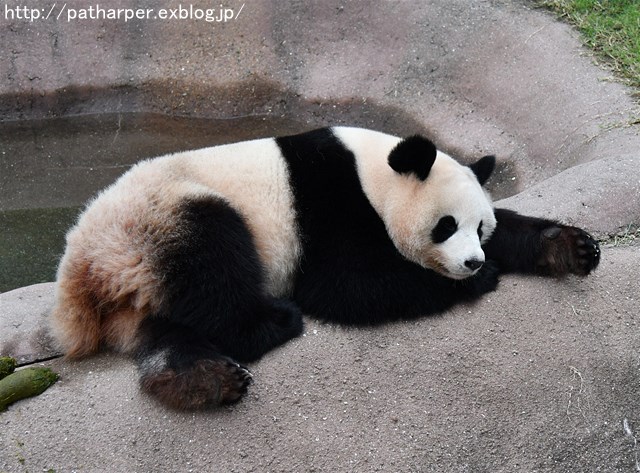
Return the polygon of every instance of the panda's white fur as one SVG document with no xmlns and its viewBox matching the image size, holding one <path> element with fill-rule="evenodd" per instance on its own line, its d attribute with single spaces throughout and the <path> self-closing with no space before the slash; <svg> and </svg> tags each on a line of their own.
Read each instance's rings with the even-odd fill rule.
<svg viewBox="0 0 640 473">
<path fill-rule="evenodd" d="M 188 196 L 217 195 L 227 201 L 241 213 L 250 229 L 259 254 L 267 272 L 267 291 L 276 297 L 290 293 L 294 273 L 300 256 L 300 248 L 286 166 L 273 138 L 250 141 L 173 154 L 154 159 L 142 161 L 94 199 L 67 236 L 67 249 L 58 269 L 56 306 L 53 313 L 53 331 L 67 353 L 80 355 L 96 350 L 99 337 L 120 351 L 131 351 L 135 346 L 136 328 L 146 315 L 157 310 L 162 303 L 163 295 L 159 290 L 161 275 L 154 273 L 151 260 L 164 235 L 176 233 L 177 204 Z M 97 298 L 116 308 L 107 317 L 96 314 L 90 301 Z"/>
<path fill-rule="evenodd" d="M 344 127 L 333 128 L 334 133 L 355 155 L 360 180 L 367 197 L 385 223 L 388 232 L 396 247 L 405 257 L 426 268 L 433 269 L 452 279 L 462 279 L 472 275 L 478 271 L 465 266 L 465 262 L 471 260 L 484 262 L 485 257 L 480 244 L 488 239 L 496 226 L 496 222 L 490 197 L 480 184 L 470 168 L 462 165 L 440 150 L 425 182 L 410 174 L 399 174 L 390 167 L 387 161 L 389 155 L 402 139 L 375 131 Z M 442 216 L 453 215 L 458 225 L 458 231 L 443 243 L 435 244 L 431 241 L 431 231 Z M 482 242 L 477 230 L 482 223 Z"/>
</svg>

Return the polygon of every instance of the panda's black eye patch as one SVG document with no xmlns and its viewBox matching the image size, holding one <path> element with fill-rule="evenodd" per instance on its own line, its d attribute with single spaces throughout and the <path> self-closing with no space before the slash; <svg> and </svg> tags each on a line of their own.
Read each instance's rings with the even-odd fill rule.
<svg viewBox="0 0 640 473">
<path fill-rule="evenodd" d="M 482 229 L 483 223 L 482 221 L 481 221 L 477 230 L 478 235 L 479 239 L 482 239 L 483 233 Z"/>
<path fill-rule="evenodd" d="M 441 243 L 445 241 L 449 238 L 456 232 L 458 227 L 455 219 L 451 216 L 445 216 L 439 219 L 437 224 L 432 231 L 431 235 L 433 243 Z"/>
</svg>

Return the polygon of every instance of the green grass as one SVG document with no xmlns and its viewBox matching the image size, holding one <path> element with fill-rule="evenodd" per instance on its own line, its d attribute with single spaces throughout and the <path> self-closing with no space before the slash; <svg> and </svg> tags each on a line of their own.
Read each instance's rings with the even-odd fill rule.
<svg viewBox="0 0 640 473">
<path fill-rule="evenodd" d="M 625 229 L 621 231 L 606 238 L 599 240 L 601 244 L 606 245 L 610 245 L 615 247 L 622 246 L 627 246 L 637 244 L 640 242 L 640 225 L 633 224 L 629 224 Z"/>
<path fill-rule="evenodd" d="M 600 56 L 605 58 L 615 72 L 635 87 L 640 87 L 640 0 L 541 0 L 540 3 L 560 15 L 563 19 L 576 26 L 583 36 L 587 45 L 595 50 Z"/>
</svg>

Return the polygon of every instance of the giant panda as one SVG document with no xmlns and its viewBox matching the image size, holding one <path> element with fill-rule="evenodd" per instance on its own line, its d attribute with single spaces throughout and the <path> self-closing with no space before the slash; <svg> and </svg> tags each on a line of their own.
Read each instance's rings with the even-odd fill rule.
<svg viewBox="0 0 640 473">
<path fill-rule="evenodd" d="M 442 312 L 460 302 L 473 300 L 496 288 L 499 273 L 516 272 L 555 276 L 568 274 L 587 275 L 599 264 L 600 252 L 597 242 L 583 230 L 544 219 L 522 216 L 508 210 L 496 209 L 483 187 L 494 169 L 495 157 L 487 156 L 466 167 L 438 149 L 426 137 L 415 135 L 403 139 L 371 130 L 337 126 L 290 136 L 255 140 L 168 155 L 140 162 L 93 200 L 67 235 L 67 246 L 58 268 L 55 306 L 52 314 L 53 332 L 68 357 L 82 357 L 105 347 L 131 354 L 138 364 L 141 388 L 169 407 L 191 409 L 238 401 L 246 391 L 253 377 L 243 365 L 258 359 L 265 353 L 302 333 L 302 314 L 347 325 L 368 325 Z"/>
</svg>

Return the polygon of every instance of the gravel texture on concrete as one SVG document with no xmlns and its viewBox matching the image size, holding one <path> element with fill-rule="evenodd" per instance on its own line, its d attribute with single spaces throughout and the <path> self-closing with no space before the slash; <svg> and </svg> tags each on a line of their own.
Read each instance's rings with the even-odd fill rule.
<svg viewBox="0 0 640 473">
<path fill-rule="evenodd" d="M 305 334 L 251 366 L 256 381 L 245 400 L 235 406 L 196 414 L 168 411 L 137 391 L 135 368 L 129 359 L 111 353 L 72 363 L 59 359 L 45 362 L 62 375 L 60 381 L 42 395 L 14 404 L 0 416 L 0 472 L 47 471 L 329 471 L 333 472 L 406 471 L 443 472 L 584 471 L 625 472 L 640 469 L 640 339 L 637 322 L 639 247 L 605 245 L 601 266 L 590 278 L 557 280 L 503 276 L 500 288 L 477 304 L 462 306 L 441 316 L 367 329 L 348 329 L 307 320 Z M 393 2 L 246 2 L 229 2 L 239 17 L 227 22 L 139 20 L 130 21 L 50 19 L 32 22 L 0 16 L 0 120 L 32 120 L 64 115 L 130 112 L 224 119 L 246 115 L 262 120 L 293 119 L 300 130 L 337 123 L 367 126 L 402 135 L 424 130 L 443 148 L 465 160 L 488 152 L 498 155 L 499 168 L 491 183 L 498 205 L 583 226 L 602 239 L 640 223 L 640 164 L 635 103 L 628 90 L 595 64 L 571 29 L 521 0 L 397 1 Z M 51 283 L 0 293 L 0 352 L 29 362 L 56 354 L 45 328 L 53 298 Z M 107 8 L 135 8 L 140 2 L 112 0 Z M 251 137 L 253 131 L 239 130 L 230 137 Z M 171 2 L 155 2 L 154 7 L 177 8 Z M 28 168 L 11 178 L 28 180 Z M 81 9 L 86 2 L 75 1 L 66 7 Z"/>
<path fill-rule="evenodd" d="M 46 363 L 61 375 L 60 381 L 40 396 L 14 404 L 0 416 L 0 471 L 191 471 L 362 471 L 505 472 L 634 471 L 639 452 L 635 441 L 640 431 L 640 359 L 638 349 L 638 280 L 635 276 L 640 260 L 638 247 L 605 247 L 601 267 L 588 279 L 569 278 L 551 282 L 545 278 L 503 277 L 499 290 L 475 305 L 462 306 L 442 316 L 368 329 L 348 329 L 307 320 L 305 334 L 251 366 L 256 380 L 247 397 L 237 405 L 207 412 L 185 413 L 166 410 L 138 391 L 135 366 L 124 357 L 106 353 L 74 364 L 60 359 Z M 3 312 L 20 315 L 34 307 L 34 316 L 52 304 L 50 283 L 0 294 Z M 2 322 L 3 339 L 9 324 Z M 39 333 L 31 328 L 22 334 Z"/>
</svg>

